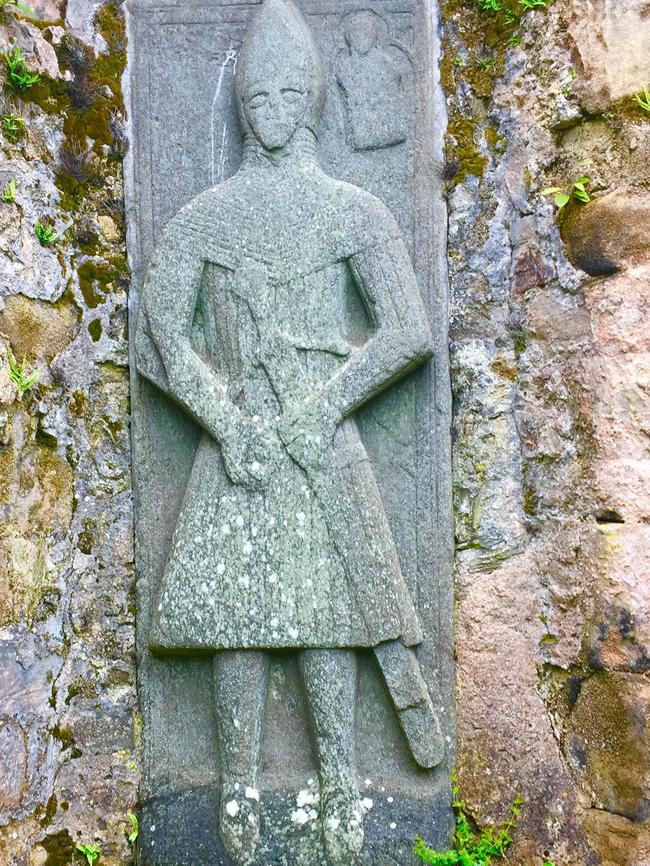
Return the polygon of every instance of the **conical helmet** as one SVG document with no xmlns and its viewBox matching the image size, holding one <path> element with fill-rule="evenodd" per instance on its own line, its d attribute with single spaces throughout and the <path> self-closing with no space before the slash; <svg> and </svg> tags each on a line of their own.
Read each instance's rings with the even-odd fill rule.
<svg viewBox="0 0 650 866">
<path fill-rule="evenodd" d="M 243 105 L 252 94 L 267 89 L 271 83 L 281 81 L 283 86 L 294 88 L 306 94 L 307 102 L 303 125 L 316 133 L 322 110 L 325 89 L 319 54 L 307 24 L 298 9 L 291 0 L 264 0 L 260 9 L 255 15 L 244 40 L 236 65 L 235 82 L 240 115 L 244 130 L 248 132 Z"/>
</svg>

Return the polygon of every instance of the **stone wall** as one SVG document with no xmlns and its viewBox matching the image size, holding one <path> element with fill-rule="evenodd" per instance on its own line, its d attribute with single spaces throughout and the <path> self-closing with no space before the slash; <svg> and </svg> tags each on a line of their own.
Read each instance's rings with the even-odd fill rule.
<svg viewBox="0 0 650 866">
<path fill-rule="evenodd" d="M 648 714 L 649 476 L 650 359 L 648 289 L 650 257 L 647 244 L 650 117 L 631 98 L 650 82 L 650 23 L 648 4 L 634 0 L 564 0 L 525 14 L 519 26 L 505 26 L 504 17 L 480 11 L 475 3 L 449 1 L 442 4 L 445 32 L 444 84 L 449 102 L 448 161 L 442 171 L 448 186 L 452 310 L 451 341 L 454 405 L 454 463 L 457 555 L 457 682 L 460 784 L 478 822 L 505 818 L 509 802 L 520 791 L 525 803 L 513 863 L 540 865 L 547 856 L 557 864 L 635 866 L 650 863 L 650 744 L 645 720 Z M 587 175 L 592 203 L 570 202 L 560 213 L 544 188 L 570 186 Z"/>
<path fill-rule="evenodd" d="M 646 729 L 650 628 L 647 617 L 649 530 L 648 406 L 650 390 L 647 224 L 650 117 L 630 98 L 650 82 L 650 16 L 643 0 L 562 0 L 525 14 L 517 26 L 478 8 L 476 0 L 443 0 L 443 81 L 449 103 L 448 158 L 439 173 L 448 190 L 457 558 L 457 686 L 460 782 L 468 806 L 478 823 L 502 820 L 518 791 L 525 801 L 512 863 L 539 866 L 549 857 L 558 865 L 646 866 L 650 861 L 650 745 Z M 133 663 L 133 593 L 126 318 L 127 290 L 121 160 L 126 148 L 120 78 L 125 61 L 124 21 L 119 6 L 39 0 L 35 22 L 4 6 L 0 48 L 18 46 L 42 80 L 19 94 L 5 84 L 3 114 L 20 113 L 26 121 L 21 137 L 0 133 L 0 187 L 16 180 L 15 202 L 0 205 L 0 684 L 0 865 L 66 866 L 77 841 L 102 843 L 101 866 L 128 864 L 133 854 L 126 838 L 138 783 L 138 730 Z M 559 213 L 544 187 L 567 187 L 587 174 L 592 203 L 571 202 Z M 39 378 L 21 394 L 9 376 L 9 351 Z M 61 237 L 51 245 L 38 243 L 35 220 L 52 225 Z"/>
<path fill-rule="evenodd" d="M 0 863 L 59 866 L 72 862 L 75 842 L 102 842 L 102 865 L 128 863 L 127 812 L 135 803 L 137 783 L 132 545 L 129 442 L 129 399 L 126 321 L 128 274 L 124 236 L 122 157 L 126 148 L 121 82 L 126 46 L 123 13 L 115 6 L 73 2 L 60 6 L 53 0 L 38 0 L 34 8 L 41 20 L 30 21 L 4 6 L 0 49 L 19 47 L 29 66 L 41 73 L 39 82 L 19 93 L 4 81 L 2 116 L 17 114 L 26 121 L 19 137 L 0 133 L 0 188 L 15 180 L 15 201 L 0 204 L 0 509 Z M 38 376 L 35 384 L 20 394 L 9 374 L 9 352 Z M 34 232 L 37 219 L 60 235 L 54 243 L 41 245 Z"/>
</svg>

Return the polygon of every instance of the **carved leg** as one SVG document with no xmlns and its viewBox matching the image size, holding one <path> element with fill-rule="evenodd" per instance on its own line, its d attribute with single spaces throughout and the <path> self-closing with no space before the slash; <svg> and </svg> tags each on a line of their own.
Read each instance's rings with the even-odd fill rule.
<svg viewBox="0 0 650 866">
<path fill-rule="evenodd" d="M 363 845 L 363 817 L 356 780 L 354 724 L 356 699 L 357 673 L 356 654 L 350 650 L 323 650 L 304 650 L 300 655 L 299 662 L 307 695 L 318 762 L 321 787 L 321 816 L 326 851 L 331 866 L 353 866 Z"/>
<path fill-rule="evenodd" d="M 254 859 L 260 836 L 260 809 L 257 783 L 260 743 L 268 686 L 269 660 L 264 652 L 242 650 L 220 652 L 214 656 L 214 687 L 217 712 L 217 724 L 222 766 L 222 786 L 219 825 L 222 842 L 233 862 L 239 866 L 248 866 Z"/>
</svg>

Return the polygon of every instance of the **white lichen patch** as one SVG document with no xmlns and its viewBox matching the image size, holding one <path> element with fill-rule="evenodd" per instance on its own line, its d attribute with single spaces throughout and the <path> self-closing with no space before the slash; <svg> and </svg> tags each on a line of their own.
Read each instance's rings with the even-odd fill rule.
<svg viewBox="0 0 650 866">
<path fill-rule="evenodd" d="M 316 803 L 317 799 L 317 794 L 313 792 L 306 789 L 301 789 L 296 798 L 296 805 L 299 807 L 303 807 L 307 805 L 312 805 Z"/>
<path fill-rule="evenodd" d="M 304 825 L 310 820 L 308 812 L 304 809 L 300 808 L 292 812 L 291 817 L 292 822 L 299 825 Z"/>
</svg>

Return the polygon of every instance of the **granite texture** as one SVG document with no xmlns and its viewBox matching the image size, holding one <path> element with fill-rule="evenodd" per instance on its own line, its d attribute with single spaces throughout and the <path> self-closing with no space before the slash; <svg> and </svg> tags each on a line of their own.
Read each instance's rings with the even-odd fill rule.
<svg viewBox="0 0 650 866">
<path fill-rule="evenodd" d="M 416 30 L 426 11 L 416 5 L 385 16 L 349 7 L 303 6 L 307 24 L 290 3 L 264 5 L 244 40 L 255 7 L 200 6 L 181 13 L 174 7 L 133 6 L 134 268 L 142 276 L 155 246 L 133 342 L 140 375 L 134 383 L 141 696 L 144 713 L 145 810 L 158 811 L 163 797 L 173 818 L 142 836 L 144 862 L 171 863 L 183 855 L 173 827 L 193 820 L 185 792 L 190 788 L 222 785 L 219 810 L 203 830 L 221 862 L 355 862 L 363 840 L 364 814 L 375 797 L 357 791 L 366 779 L 403 813 L 405 798 L 427 811 L 429 831 L 443 840 L 449 826 L 448 773 L 453 759 L 450 618 L 449 462 L 433 460 L 431 448 L 446 452 L 448 403 L 440 192 L 418 187 L 430 156 L 420 149 L 430 134 L 431 112 L 416 101 L 428 90 L 426 79 L 416 88 L 415 70 L 423 68 L 434 34 Z M 196 123 L 191 138 L 175 124 L 177 100 L 191 85 L 168 75 L 168 58 L 192 40 L 193 75 L 211 83 L 183 104 Z M 406 827 L 390 820 L 387 834 L 367 818 L 363 858 L 392 857 L 391 849 L 409 850 Z M 398 131 L 376 129 L 382 100 L 389 115 L 398 98 Z M 188 737 L 201 739 L 202 766 L 185 767 Z M 310 808 L 285 808 L 306 789 L 306 778 L 321 778 L 309 795 Z M 166 166 L 165 186 L 151 173 L 150 145 Z M 181 689 L 188 710 L 168 713 L 171 690 Z M 377 93 L 365 103 L 372 69 Z M 281 672 L 287 684 L 272 688 Z"/>
<path fill-rule="evenodd" d="M 353 414 L 362 406 L 431 358 L 434 345 L 410 259 L 395 219 L 378 199 L 357 187 L 331 178 L 319 167 L 318 138 L 325 88 L 318 50 L 299 10 L 288 0 L 266 0 L 250 25 L 237 58 L 235 89 L 244 142 L 242 164 L 232 177 L 196 196 L 166 224 L 146 275 L 135 340 L 137 368 L 203 429 L 155 599 L 148 644 L 152 652 L 212 653 L 221 778 L 219 831 L 231 861 L 242 866 L 257 860 L 261 819 L 259 780 L 260 746 L 267 698 L 270 650 L 295 650 L 305 691 L 320 783 L 313 810 L 319 816 L 326 857 L 331 866 L 351 866 L 364 848 L 363 810 L 356 780 L 355 707 L 357 700 L 357 649 L 372 648 L 415 759 L 429 769 L 441 762 L 444 749 L 439 723 L 413 650 L 424 638 L 370 461 Z"/>
</svg>

